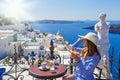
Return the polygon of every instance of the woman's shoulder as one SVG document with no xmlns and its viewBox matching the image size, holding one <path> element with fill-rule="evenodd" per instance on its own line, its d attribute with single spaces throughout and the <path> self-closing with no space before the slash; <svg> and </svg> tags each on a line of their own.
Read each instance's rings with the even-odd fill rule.
<svg viewBox="0 0 120 80">
<path fill-rule="evenodd" d="M 99 59 L 102 57 L 98 54 L 94 54 L 93 57 Z"/>
<path fill-rule="evenodd" d="M 99 55 L 96 51 L 91 57 L 91 58 L 95 57 L 93 58 L 99 58 L 100 57 L 100 53 Z"/>
<path fill-rule="evenodd" d="M 90 56 L 85 59 L 85 60 L 94 61 L 99 61 L 100 60 L 100 56 L 98 55 L 92 55 L 94 56 Z"/>
</svg>

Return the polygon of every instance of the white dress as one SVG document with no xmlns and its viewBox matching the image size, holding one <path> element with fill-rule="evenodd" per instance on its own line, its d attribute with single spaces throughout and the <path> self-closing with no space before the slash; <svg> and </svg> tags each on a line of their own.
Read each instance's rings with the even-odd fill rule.
<svg viewBox="0 0 120 80">
<path fill-rule="evenodd" d="M 109 67 L 109 52 L 108 54 L 110 46 L 109 40 L 109 36 L 108 38 L 109 34 L 108 36 L 110 25 L 110 23 L 108 22 L 103 23 L 105 24 L 101 24 L 99 21 L 96 25 L 95 23 L 95 30 L 98 34 L 99 42 L 98 42 L 100 54 L 101 54 L 101 60 L 99 64 L 99 65 L 103 70 L 102 69 L 102 73 L 104 77 L 104 78 L 109 79 L 111 78 L 111 75 Z"/>
</svg>

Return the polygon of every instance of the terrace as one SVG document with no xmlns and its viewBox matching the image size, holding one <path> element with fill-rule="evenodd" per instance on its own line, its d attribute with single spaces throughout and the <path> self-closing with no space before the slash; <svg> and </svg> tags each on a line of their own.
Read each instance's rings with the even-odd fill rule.
<svg viewBox="0 0 120 80">
<path fill-rule="evenodd" d="M 17 54 L 16 49 L 16 45 L 14 45 L 14 55 L 12 56 L 10 56 L 0 62 L 0 66 L 1 68 L 5 68 L 6 70 L 3 75 L 3 80 L 29 80 L 27 79 L 32 80 L 37 80 L 45 78 L 45 79 L 49 79 L 48 78 L 48 75 L 47 78 L 45 77 L 39 77 L 42 75 L 37 76 L 39 75 L 35 75 L 39 73 L 34 73 L 34 70 L 41 73 L 42 72 L 43 74 L 43 71 L 39 70 L 38 64 L 39 66 L 39 61 L 41 62 L 42 60 L 42 62 L 46 61 L 48 62 L 52 60 L 48 60 L 53 57 L 50 57 L 48 58 L 49 55 L 46 54 L 42 55 L 38 55 L 40 56 L 36 58 L 36 56 L 34 55 L 36 55 L 34 51 L 31 52 L 30 55 L 26 56 L 21 56 L 20 58 Z M 51 71 L 47 73 L 46 72 L 46 76 L 47 74 L 51 74 L 52 77 L 49 77 L 50 79 L 54 79 L 52 78 L 55 77 L 55 79 L 60 80 L 62 80 L 62 77 L 69 74 L 72 74 L 75 69 L 74 62 L 75 61 L 71 61 L 70 58 L 70 51 L 69 53 L 66 49 L 66 51 L 58 51 L 58 53 L 53 55 L 56 55 L 55 60 L 55 61 L 59 60 L 61 60 L 57 62 L 59 62 L 58 64 L 60 65 L 54 65 L 58 67 L 54 69 L 59 72 L 53 73 L 51 73 Z M 62 74 L 60 69 L 62 68 L 66 71 L 63 71 Z M 97 75 L 99 78 L 101 77 Z M 36 67 L 35 69 L 33 68 Z M 98 72 L 97 74 L 99 74 Z M 50 51 L 51 53 L 51 50 Z M 49 63 L 48 64 L 49 66 Z M 54 73 L 54 76 L 53 75 Z"/>
</svg>

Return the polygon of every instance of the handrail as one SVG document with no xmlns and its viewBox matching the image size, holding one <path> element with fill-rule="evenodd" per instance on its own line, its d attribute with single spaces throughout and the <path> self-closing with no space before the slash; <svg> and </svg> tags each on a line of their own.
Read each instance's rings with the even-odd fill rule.
<svg viewBox="0 0 120 80">
<path fill-rule="evenodd" d="M 0 63 L 5 62 L 3 61 L 9 57 L 7 56 L 1 60 L 0 59 Z"/>
<path fill-rule="evenodd" d="M 119 55 L 118 59 L 115 58 L 114 60 L 114 48 L 112 48 L 112 53 L 109 55 L 110 59 L 109 60 L 110 64 L 111 68 L 110 66 L 111 72 L 112 74 L 114 69 L 114 71 L 118 76 L 118 80 L 120 80 L 120 69 L 119 71 L 120 67 L 120 53 L 119 51 Z"/>
</svg>

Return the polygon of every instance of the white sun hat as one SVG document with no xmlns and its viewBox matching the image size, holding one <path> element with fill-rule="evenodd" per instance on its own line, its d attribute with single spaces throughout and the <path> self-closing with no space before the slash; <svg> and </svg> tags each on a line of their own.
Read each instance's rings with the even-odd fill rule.
<svg viewBox="0 0 120 80">
<path fill-rule="evenodd" d="M 90 32 L 84 36 L 78 35 L 80 37 L 84 39 L 84 38 L 89 40 L 95 44 L 97 47 L 98 45 L 97 46 L 98 41 L 98 37 L 95 33 L 91 32 Z"/>
</svg>

